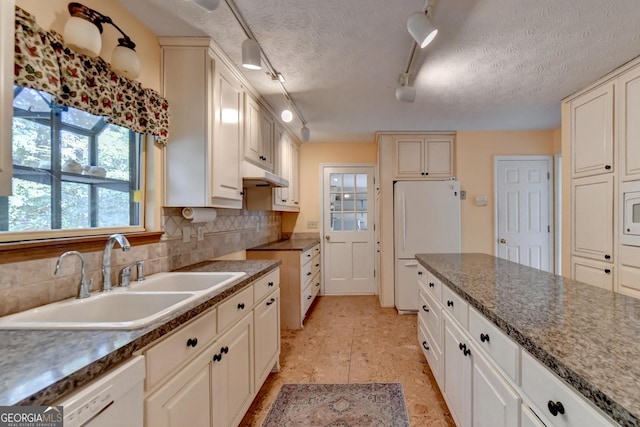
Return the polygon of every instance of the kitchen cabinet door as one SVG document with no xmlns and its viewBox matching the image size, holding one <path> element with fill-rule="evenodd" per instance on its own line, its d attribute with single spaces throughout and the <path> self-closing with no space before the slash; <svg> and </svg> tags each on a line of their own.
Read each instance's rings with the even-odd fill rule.
<svg viewBox="0 0 640 427">
<path fill-rule="evenodd" d="M 572 256 L 571 261 L 571 277 L 575 280 L 605 289 L 613 292 L 614 276 L 614 267 L 608 263 L 580 257 Z"/>
<path fill-rule="evenodd" d="M 190 363 L 179 373 L 175 375 L 164 385 L 145 400 L 145 427 L 183 427 L 187 425 L 191 427 L 210 427 L 212 422 L 210 409 L 211 401 L 210 378 L 210 351 L 205 351 L 202 355 Z"/>
<path fill-rule="evenodd" d="M 0 4 L 0 25 L 3 29 L 0 33 L 0 109 L 3 113 L 0 116 L 0 196 L 7 196 L 11 195 L 12 167 L 12 120 L 13 114 L 8 113 L 12 111 L 13 93 L 13 78 L 14 34 L 14 17 L 15 13 L 13 0 L 3 0 Z"/>
<path fill-rule="evenodd" d="M 446 312 L 443 316 L 444 322 L 444 388 L 443 393 L 448 403 L 453 417 L 458 427 L 471 427 L 471 410 L 472 388 L 471 380 L 472 376 L 472 361 L 470 355 L 465 352 L 469 351 L 466 336 Z"/>
<path fill-rule="evenodd" d="M 619 122 L 619 129 L 618 133 L 619 141 L 620 162 L 622 174 L 622 180 L 640 179 L 640 120 L 637 119 L 640 117 L 640 67 L 636 67 L 623 74 L 619 79 L 617 87 L 617 103 Z"/>
<path fill-rule="evenodd" d="M 256 100 L 249 94 L 245 92 L 244 95 L 244 158 L 258 165 L 261 165 L 262 157 L 261 128 L 260 117 L 260 108 Z"/>
<path fill-rule="evenodd" d="M 260 127 L 261 149 L 262 158 L 261 159 L 261 167 L 271 172 L 274 170 L 274 139 L 275 119 L 262 107 L 260 115 Z"/>
<path fill-rule="evenodd" d="M 429 137 L 425 139 L 423 152 L 425 156 L 423 160 L 424 167 L 424 171 L 430 178 L 443 178 L 453 176 L 453 136 L 443 136 L 441 137 Z"/>
<path fill-rule="evenodd" d="M 475 347 L 471 347 L 473 364 L 473 374 L 472 378 L 473 392 L 473 411 L 472 418 L 474 427 L 508 427 L 517 426 L 520 416 L 520 397 L 496 369 L 492 367 Z"/>
<path fill-rule="evenodd" d="M 613 245 L 614 223 L 613 219 L 614 205 L 613 191 L 614 187 L 612 174 L 603 174 L 572 180 L 572 222 L 573 226 L 572 233 L 572 254 L 605 262 L 613 263 Z"/>
<path fill-rule="evenodd" d="M 274 359 L 279 355 L 280 343 L 280 295 L 278 289 L 259 303 L 254 310 L 255 340 L 255 380 L 256 388 L 260 387 L 274 366 Z"/>
<path fill-rule="evenodd" d="M 395 137 L 394 142 L 396 146 L 396 178 L 444 178 L 453 176 L 453 153 L 454 139 L 453 135 L 414 135 L 410 136 Z"/>
<path fill-rule="evenodd" d="M 211 382 L 210 387 L 213 422 L 211 427 L 226 427 L 238 425 L 252 401 L 254 394 L 253 317 L 250 313 L 242 319 L 213 345 L 211 369 Z"/>
<path fill-rule="evenodd" d="M 614 82 L 609 82 L 578 97 L 571 102 L 571 135 L 572 157 L 572 178 L 581 177 L 613 172 L 614 168 L 613 160 L 614 126 Z"/>
<path fill-rule="evenodd" d="M 422 177 L 424 172 L 423 167 L 423 139 L 419 137 L 399 137 L 393 139 L 396 146 L 396 177 Z"/>
</svg>

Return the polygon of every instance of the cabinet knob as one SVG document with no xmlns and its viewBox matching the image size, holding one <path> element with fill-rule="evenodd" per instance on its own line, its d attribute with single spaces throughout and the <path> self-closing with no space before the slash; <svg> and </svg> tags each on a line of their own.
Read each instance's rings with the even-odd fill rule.
<svg viewBox="0 0 640 427">
<path fill-rule="evenodd" d="M 482 342 L 489 342 L 490 340 L 490 338 L 488 334 L 481 333 L 480 336 L 481 343 Z"/>
<path fill-rule="evenodd" d="M 267 306 L 272 305 L 275 301 L 274 297 L 273 299 L 272 297 L 266 304 Z"/>
<path fill-rule="evenodd" d="M 309 300 L 312 299 L 312 295 L 310 295 L 306 298 Z"/>
<path fill-rule="evenodd" d="M 447 306 L 452 307 L 453 307 L 454 303 L 453 301 L 449 300 L 447 302 Z"/>
<path fill-rule="evenodd" d="M 429 310 L 428 307 L 425 305 L 422 306 L 423 311 L 427 312 L 428 314 Z"/>
<path fill-rule="evenodd" d="M 424 341 L 423 340 L 422 345 L 425 350 L 429 350 L 429 346 L 428 346 L 426 341 Z"/>
<path fill-rule="evenodd" d="M 469 349 L 465 348 L 463 351 L 464 356 L 470 356 L 471 352 Z"/>
<path fill-rule="evenodd" d="M 611 259 L 611 256 L 609 255 L 604 255 L 604 258 L 607 260 Z"/>
<path fill-rule="evenodd" d="M 221 354 L 226 354 L 230 351 L 229 350 L 228 346 L 225 346 L 221 348 Z"/>
<path fill-rule="evenodd" d="M 187 347 L 196 347 L 196 346 L 198 342 L 197 338 L 189 338 L 186 343 Z"/>
<path fill-rule="evenodd" d="M 606 274 L 610 274 L 611 272 L 611 270 L 609 269 L 604 269 L 604 271 Z"/>
<path fill-rule="evenodd" d="M 423 276 L 423 272 L 422 271 L 418 271 L 418 273 L 417 274 L 421 276 L 422 274 Z"/>
<path fill-rule="evenodd" d="M 243 310 L 245 308 L 245 304 L 243 303 L 239 303 L 237 306 L 237 307 L 239 310 Z"/>
<path fill-rule="evenodd" d="M 605 169 L 607 170 L 611 170 L 612 166 L 611 168 L 611 165 L 605 165 Z"/>
<path fill-rule="evenodd" d="M 432 282 L 430 282 L 429 285 L 430 288 L 434 288 L 435 284 Z"/>
<path fill-rule="evenodd" d="M 424 175 L 427 176 L 430 174 L 427 172 L 425 172 Z"/>
<path fill-rule="evenodd" d="M 213 358 L 213 362 L 219 362 L 221 360 L 222 356 L 221 354 L 214 354 Z"/>
<path fill-rule="evenodd" d="M 563 405 L 560 401 L 554 402 L 550 400 L 548 402 L 548 408 L 550 412 L 553 416 L 557 416 L 559 414 L 564 414 L 565 410 Z"/>
<path fill-rule="evenodd" d="M 268 282 L 268 286 L 271 287 L 275 286 L 274 285 L 274 282 Z"/>
<path fill-rule="evenodd" d="M 313 273 L 309 272 L 308 271 L 307 276 L 311 276 L 311 274 Z"/>
</svg>

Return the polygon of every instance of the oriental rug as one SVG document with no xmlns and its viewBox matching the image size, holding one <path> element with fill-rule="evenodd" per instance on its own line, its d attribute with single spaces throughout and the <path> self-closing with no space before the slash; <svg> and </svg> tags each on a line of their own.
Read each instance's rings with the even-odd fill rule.
<svg viewBox="0 0 640 427">
<path fill-rule="evenodd" d="M 283 384 L 261 427 L 363 427 L 367 426 L 384 427 L 409 427 L 409 422 L 402 385 L 398 383 L 369 383 L 367 384 Z"/>
</svg>

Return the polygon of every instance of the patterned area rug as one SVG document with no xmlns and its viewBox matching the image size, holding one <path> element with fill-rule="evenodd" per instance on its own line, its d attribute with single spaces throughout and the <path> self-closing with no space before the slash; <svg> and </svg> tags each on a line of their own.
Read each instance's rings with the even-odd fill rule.
<svg viewBox="0 0 640 427">
<path fill-rule="evenodd" d="M 358 427 L 365 426 L 388 427 L 409 427 L 409 422 L 402 385 L 398 383 L 372 383 L 368 384 L 283 384 L 261 427 Z"/>
</svg>

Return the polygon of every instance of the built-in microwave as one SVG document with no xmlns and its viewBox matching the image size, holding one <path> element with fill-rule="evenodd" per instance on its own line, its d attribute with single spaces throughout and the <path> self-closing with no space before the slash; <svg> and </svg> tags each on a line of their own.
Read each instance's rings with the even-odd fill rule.
<svg viewBox="0 0 640 427">
<path fill-rule="evenodd" d="M 640 181 L 633 181 L 631 182 L 625 182 L 621 184 L 622 200 L 622 232 L 620 238 L 622 245 L 640 246 Z"/>
</svg>

